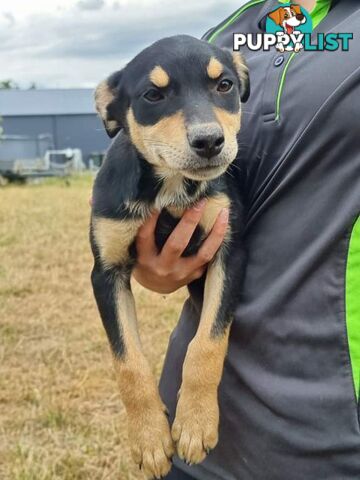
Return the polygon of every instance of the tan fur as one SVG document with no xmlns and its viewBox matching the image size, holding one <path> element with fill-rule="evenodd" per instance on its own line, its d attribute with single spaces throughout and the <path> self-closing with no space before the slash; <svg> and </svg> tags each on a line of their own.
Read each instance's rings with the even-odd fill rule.
<svg viewBox="0 0 360 480">
<path fill-rule="evenodd" d="M 171 467 L 169 459 L 173 453 L 173 443 L 171 438 L 169 425 L 165 413 L 165 407 L 160 398 L 155 380 L 148 364 L 141 350 L 141 345 L 137 327 L 137 322 L 135 304 L 132 292 L 123 287 L 121 280 L 117 280 L 116 305 L 118 321 L 121 326 L 121 333 L 125 347 L 125 355 L 120 359 L 114 357 L 115 372 L 120 391 L 120 395 L 127 412 L 129 439 L 133 458 L 142 468 L 145 474 L 150 477 L 155 473 L 158 477 L 167 475 Z"/>
<path fill-rule="evenodd" d="M 203 309 L 197 334 L 190 345 L 184 362 L 183 379 L 173 430 L 173 438 L 178 441 L 179 456 L 195 463 L 203 460 L 206 449 L 214 448 L 218 439 L 219 409 L 217 399 L 217 391 L 221 378 L 228 341 L 228 328 L 223 335 L 215 336 L 212 331 L 221 302 L 224 283 L 224 270 L 220 252 L 208 268 L 205 285 Z M 133 295 L 119 277 L 116 284 L 116 304 L 117 318 L 124 345 L 124 355 L 120 358 L 114 358 L 116 375 L 119 385 L 121 397 L 128 415 L 130 444 L 134 460 L 141 464 L 147 476 L 165 476 L 170 468 L 169 458 L 174 450 L 164 406 L 159 395 L 156 384 L 148 364 L 142 352 L 137 326 L 136 310 Z M 190 150 L 184 116 L 181 111 L 162 119 L 156 125 L 144 126 L 137 122 L 131 106 L 126 114 L 130 139 L 137 149 L 156 169 L 165 180 L 157 199 L 156 208 L 166 208 L 176 216 L 181 216 L 183 209 L 172 205 L 188 204 L 181 177 L 174 173 Z M 143 220 L 118 220 L 95 218 L 93 224 L 95 238 L 105 268 L 125 263 L 129 254 L 128 250 Z M 236 136 L 240 128 L 240 112 L 233 114 L 219 108 L 214 108 L 214 113 L 224 133 L 229 162 L 236 156 L 237 148 Z M 219 194 L 214 198 L 209 198 L 200 223 L 206 234 L 210 232 L 221 209 L 230 207 L 230 199 L 225 195 Z M 168 74 L 159 65 L 150 74 L 151 81 L 160 88 L 167 86 L 170 81 Z M 97 93 L 100 111 L 106 116 L 107 101 L 112 101 L 111 93 L 104 84 Z M 208 66 L 209 78 L 219 78 L 224 69 L 218 59 L 212 58 Z M 142 211 L 138 205 L 129 206 Z"/>
<path fill-rule="evenodd" d="M 95 94 L 95 100 L 96 108 L 101 118 L 104 122 L 106 124 L 106 128 L 111 131 L 118 129 L 118 123 L 113 120 L 108 120 L 107 110 L 107 106 L 114 100 L 114 94 L 109 87 L 106 80 L 101 82 L 96 89 Z"/>
<path fill-rule="evenodd" d="M 208 199 L 207 203 L 201 218 L 199 224 L 203 229 L 206 236 L 210 233 L 214 225 L 216 220 L 222 209 L 226 208 L 230 208 L 230 199 L 224 194 L 219 193 L 215 196 Z M 168 206 L 167 209 L 172 216 L 176 218 L 180 218 L 184 215 L 184 210 L 185 209 L 173 206 Z"/>
<path fill-rule="evenodd" d="M 169 425 L 166 415 L 166 410 L 159 395 L 156 383 L 146 361 L 141 353 L 134 350 L 131 361 L 128 357 L 123 361 L 115 360 L 115 370 L 120 389 L 120 394 L 127 411 L 128 431 L 130 447 L 133 459 L 140 467 L 148 478 L 153 478 L 155 473 L 157 478 L 164 477 L 171 469 L 171 458 L 174 452 L 174 448 Z"/>
<path fill-rule="evenodd" d="M 276 10 L 268 15 L 277 25 L 282 25 L 285 19 L 285 15 L 287 12 L 285 8 L 281 7 Z M 298 5 L 294 5 L 290 7 L 290 10 L 297 15 L 302 13 L 301 11 L 301 7 Z"/>
<path fill-rule="evenodd" d="M 170 153 L 175 149 L 181 152 L 188 148 L 188 144 L 184 116 L 182 112 L 180 111 L 168 117 L 162 119 L 154 125 L 148 126 L 141 126 L 136 120 L 132 108 L 128 108 L 127 119 L 131 140 L 136 147 L 149 162 L 157 166 L 163 167 L 167 167 L 165 161 L 160 159 L 157 153 L 157 147 L 163 147 L 168 145 Z"/>
<path fill-rule="evenodd" d="M 218 441 L 219 411 L 217 391 L 221 378 L 228 342 L 228 331 L 225 336 L 213 341 L 190 344 L 183 369 L 183 379 L 176 411 L 176 416 L 172 428 L 172 436 L 177 445 L 177 452 L 180 458 L 185 459 L 191 463 L 201 463 L 205 458 L 208 450 L 215 448 Z"/>
<path fill-rule="evenodd" d="M 242 83 L 248 83 L 249 79 L 248 67 L 246 65 L 243 56 L 238 52 L 232 52 L 232 54 L 233 62 L 237 72 L 239 78 Z"/>
<path fill-rule="evenodd" d="M 219 194 L 214 197 L 210 198 L 207 203 L 200 222 L 200 226 L 204 229 L 206 235 L 208 235 L 212 229 L 217 218 L 221 210 L 225 208 L 230 208 L 230 200 L 225 194 Z"/>
<path fill-rule="evenodd" d="M 106 80 L 98 85 L 95 91 L 95 96 L 96 108 L 102 119 L 106 119 L 107 113 L 106 107 L 113 101 L 114 97 L 113 93 L 109 87 Z"/>
<path fill-rule="evenodd" d="M 279 8 L 273 12 L 272 12 L 268 15 L 277 25 L 281 25 L 284 19 L 284 13 L 285 11 L 283 7 L 281 7 Z"/>
<path fill-rule="evenodd" d="M 241 117 L 240 112 L 235 113 L 231 113 L 223 109 L 219 108 L 214 108 L 214 112 L 217 119 L 223 129 L 225 140 L 225 144 L 232 147 L 233 151 L 233 158 L 235 158 L 238 148 L 237 139 L 237 135 L 240 130 L 241 124 Z"/>
<path fill-rule="evenodd" d="M 100 256 L 105 268 L 107 268 L 124 263 L 128 258 L 128 249 L 135 237 L 138 229 L 143 221 L 139 220 L 116 220 L 98 217 L 94 219 L 93 225 L 96 242 L 100 250 Z"/>
<path fill-rule="evenodd" d="M 204 341 L 208 342 L 211 336 L 211 329 L 215 322 L 216 318 L 221 302 L 225 277 L 221 256 L 221 254 L 218 254 L 214 261 L 209 266 L 206 278 L 204 296 L 203 310 L 202 310 L 200 322 L 197 334 L 197 338 L 200 343 Z"/>
<path fill-rule="evenodd" d="M 134 350 L 141 349 L 141 344 L 137 324 L 136 306 L 132 292 L 123 286 L 120 280 L 117 281 L 116 304 L 118 321 L 121 321 L 121 330 L 125 346 L 126 346 L 126 358 L 133 358 L 132 354 Z"/>
<path fill-rule="evenodd" d="M 156 86 L 160 88 L 164 88 L 168 86 L 170 82 L 170 78 L 167 72 L 160 66 L 156 66 L 150 73 L 150 81 Z"/>
<path fill-rule="evenodd" d="M 114 359 L 116 375 L 118 381 L 122 399 L 128 414 L 140 414 L 144 408 L 148 408 L 147 402 L 143 398 L 151 397 L 148 402 L 153 402 L 159 404 L 159 400 L 155 381 L 145 358 L 141 350 L 141 344 L 138 331 L 135 303 L 131 291 L 123 288 L 120 279 L 117 283 L 116 304 L 119 325 L 121 323 L 121 333 L 125 348 L 125 355 L 120 359 Z"/>
<path fill-rule="evenodd" d="M 302 13 L 300 5 L 293 5 L 292 7 L 291 5 L 291 10 L 295 12 L 295 14 L 300 14 Z"/>
<path fill-rule="evenodd" d="M 203 229 L 206 235 L 210 233 L 221 210 L 225 208 L 230 208 L 230 199 L 224 194 L 217 194 L 217 195 L 208 199 L 206 206 L 203 213 L 199 224 Z M 184 213 L 184 209 L 174 206 L 166 207 L 169 212 L 173 217 L 178 218 L 182 217 Z"/>
<path fill-rule="evenodd" d="M 179 175 L 174 175 L 164 178 L 162 186 L 160 191 L 156 198 L 155 207 L 156 209 L 160 210 L 172 204 L 179 205 L 185 201 L 188 201 L 188 197 L 184 188 L 184 179 L 182 175 L 178 174 Z"/>
<path fill-rule="evenodd" d="M 218 440 L 219 412 L 217 393 L 223 370 L 223 365 L 228 345 L 229 327 L 222 336 L 214 336 L 211 331 L 220 305 L 224 283 L 224 271 L 220 255 L 209 267 L 205 284 L 203 309 L 198 330 L 188 349 L 184 363 L 181 389 L 177 407 L 175 420 L 172 429 L 172 435 L 177 444 L 177 450 L 180 458 L 185 458 L 192 463 L 199 463 L 205 458 L 207 450 L 215 447 Z"/>
<path fill-rule="evenodd" d="M 224 68 L 220 61 L 215 58 L 216 57 L 211 57 L 207 69 L 208 77 L 215 80 L 219 78 L 223 72 Z"/>
<path fill-rule="evenodd" d="M 162 186 L 160 191 L 156 198 L 155 207 L 157 210 L 161 210 L 166 207 L 170 212 L 174 212 L 174 217 L 181 217 L 186 209 L 180 205 L 188 205 L 191 200 L 184 185 L 184 178 L 182 174 L 176 174 L 172 173 L 172 175 L 167 177 L 161 176 L 163 180 Z M 207 183 L 205 180 L 198 189 L 198 195 L 200 195 L 207 189 Z"/>
<path fill-rule="evenodd" d="M 190 147 L 187 135 L 187 131 L 183 112 L 179 111 L 172 115 L 162 118 L 156 125 L 144 126 L 138 123 L 131 107 L 127 111 L 127 121 L 130 137 L 132 142 L 140 153 L 160 172 L 158 176 L 162 177 L 161 170 L 169 178 L 177 173 L 183 165 L 183 171 L 187 171 L 193 161 L 194 153 Z M 220 108 L 214 108 L 214 113 L 223 130 L 225 138 L 225 146 L 220 155 L 225 160 L 223 169 L 219 168 L 217 175 L 223 173 L 228 165 L 236 156 L 238 148 L 237 140 L 236 136 L 240 128 L 240 110 L 236 113 L 232 113 Z M 199 178 L 195 178 L 196 172 L 191 172 L 192 178 L 199 180 Z M 190 176 L 188 170 L 185 176 Z M 204 180 L 210 178 L 204 175 Z"/>
</svg>

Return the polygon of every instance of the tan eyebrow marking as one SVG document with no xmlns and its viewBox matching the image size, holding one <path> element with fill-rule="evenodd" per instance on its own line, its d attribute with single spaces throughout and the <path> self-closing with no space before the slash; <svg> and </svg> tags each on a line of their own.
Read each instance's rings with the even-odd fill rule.
<svg viewBox="0 0 360 480">
<path fill-rule="evenodd" d="M 224 67 L 215 57 L 211 57 L 207 69 L 208 76 L 212 79 L 216 79 L 219 78 L 222 73 L 223 73 Z"/>
<path fill-rule="evenodd" d="M 160 66 L 156 66 L 150 73 L 150 81 L 156 86 L 160 88 L 163 88 L 168 86 L 170 82 L 170 78 L 167 72 Z"/>
</svg>

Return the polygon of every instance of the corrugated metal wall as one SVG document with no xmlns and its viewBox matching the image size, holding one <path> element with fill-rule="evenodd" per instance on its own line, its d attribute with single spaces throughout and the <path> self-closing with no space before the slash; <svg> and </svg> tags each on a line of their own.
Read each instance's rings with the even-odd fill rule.
<svg viewBox="0 0 360 480">
<path fill-rule="evenodd" d="M 8 161 L 12 162 L 18 160 L 32 160 L 42 158 L 45 156 L 46 151 L 53 148 L 53 144 L 52 137 L 49 135 L 37 137 L 31 136 L 5 136 L 0 142 L 0 170 L 4 166 L 3 161 Z"/>
<path fill-rule="evenodd" d="M 105 150 L 109 144 L 109 139 L 104 130 L 102 123 L 96 115 L 87 115 L 42 116 L 3 117 L 3 125 L 5 135 L 19 135 L 36 136 L 44 134 L 48 134 L 52 135 L 54 142 L 54 148 L 58 149 L 73 148 L 80 148 L 83 153 L 83 157 L 85 161 L 92 152 L 101 152 Z"/>
</svg>

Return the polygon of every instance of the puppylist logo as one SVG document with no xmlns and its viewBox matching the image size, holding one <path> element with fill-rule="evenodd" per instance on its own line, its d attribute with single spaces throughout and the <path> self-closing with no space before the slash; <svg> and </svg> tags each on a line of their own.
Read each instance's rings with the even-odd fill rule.
<svg viewBox="0 0 360 480">
<path fill-rule="evenodd" d="M 281 52 L 288 51 L 293 51 L 298 52 L 304 48 L 304 46 L 302 42 L 305 34 L 311 34 L 313 31 L 313 25 L 311 16 L 304 8 L 304 10 L 298 5 L 290 5 L 280 7 L 268 14 L 266 18 L 266 32 L 276 37 L 277 41 L 275 45 L 276 49 Z"/>
<path fill-rule="evenodd" d="M 353 33 L 317 33 L 315 42 L 312 35 L 313 31 L 313 21 L 309 12 L 299 5 L 288 3 L 280 6 L 267 14 L 265 21 L 265 34 L 234 34 L 234 50 L 238 51 L 241 47 L 245 45 L 251 50 L 255 51 L 262 50 L 267 51 L 275 47 L 279 52 L 291 51 L 289 52 L 312 51 L 336 51 L 340 49 L 344 51 L 349 51 L 350 45 L 350 40 L 353 40 Z"/>
</svg>

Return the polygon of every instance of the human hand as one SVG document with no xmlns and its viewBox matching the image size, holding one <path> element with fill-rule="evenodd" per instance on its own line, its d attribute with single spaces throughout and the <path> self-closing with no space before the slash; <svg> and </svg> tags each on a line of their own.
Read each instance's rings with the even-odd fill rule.
<svg viewBox="0 0 360 480">
<path fill-rule="evenodd" d="M 207 265 L 214 257 L 225 237 L 229 218 L 229 209 L 222 209 L 209 235 L 203 243 L 196 255 L 185 257 L 181 256 L 189 243 L 194 232 L 201 219 L 202 214 L 206 206 L 206 199 L 191 209 L 187 210 L 159 253 L 155 241 L 155 231 L 160 212 L 155 212 L 139 230 L 136 241 L 137 255 L 137 263 L 133 272 L 134 278 L 144 287 L 155 292 L 165 294 L 171 293 L 201 277 L 206 270 Z"/>
</svg>

